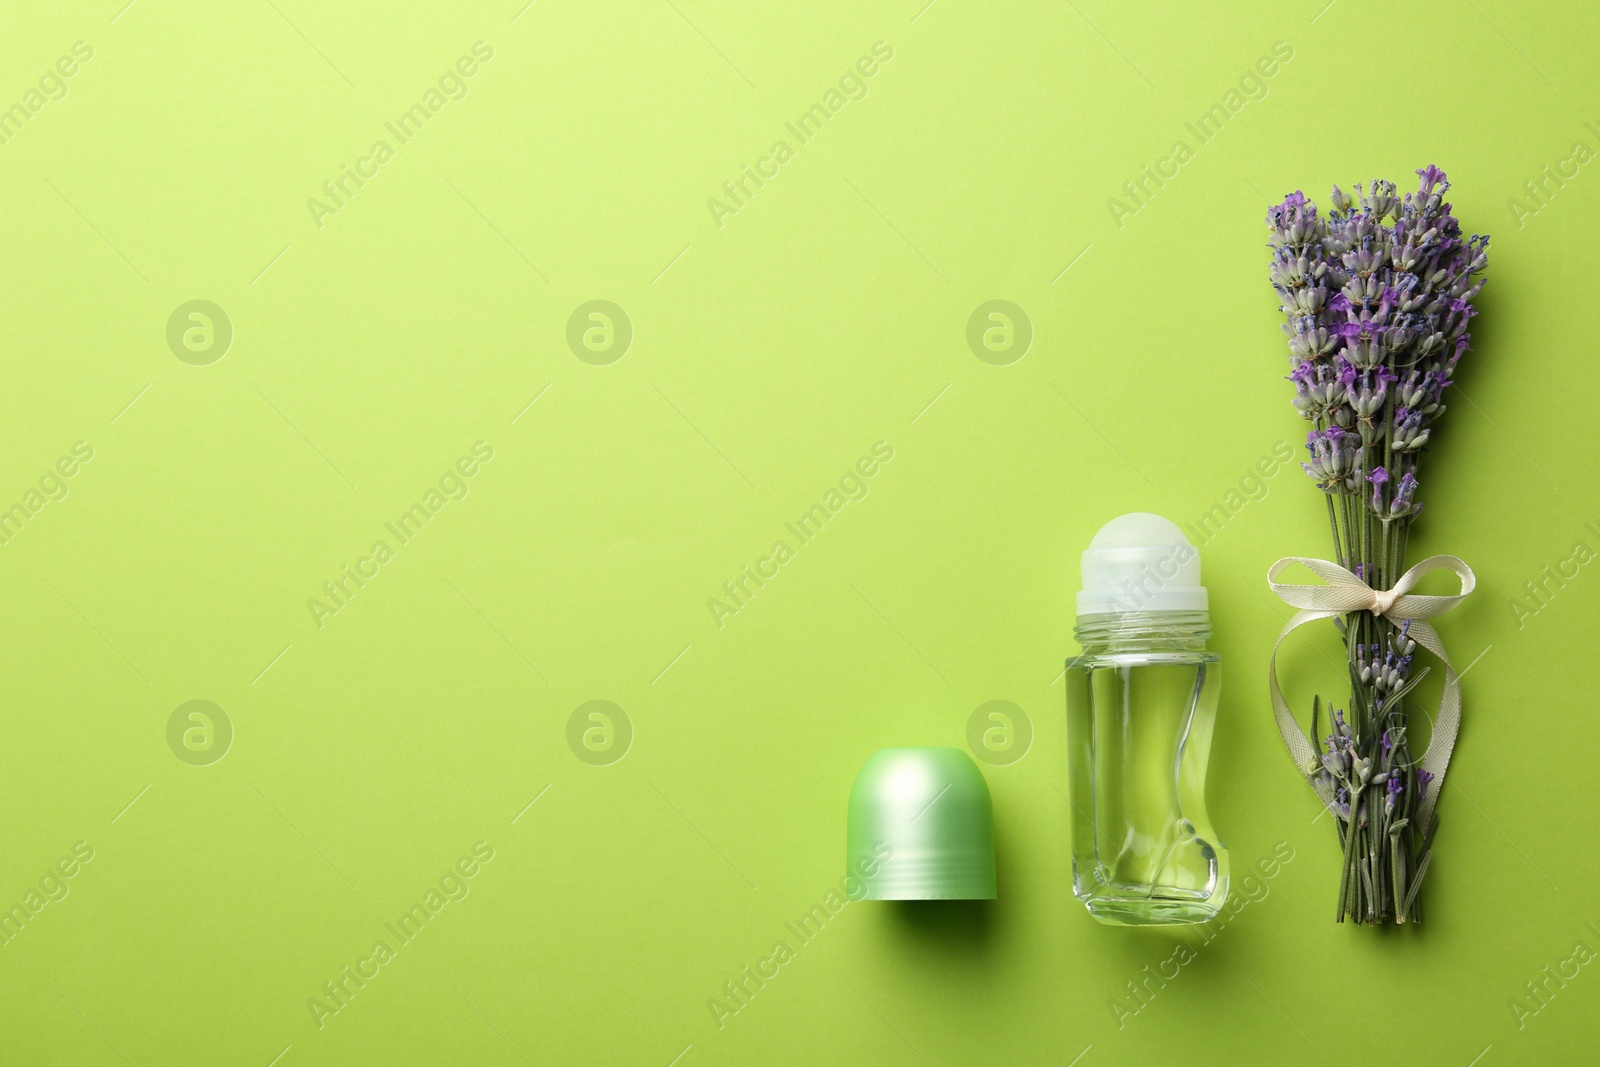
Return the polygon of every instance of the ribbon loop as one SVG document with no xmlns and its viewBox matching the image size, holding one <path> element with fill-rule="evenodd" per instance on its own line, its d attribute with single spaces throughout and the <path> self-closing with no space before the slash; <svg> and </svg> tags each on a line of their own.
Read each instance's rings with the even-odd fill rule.
<svg viewBox="0 0 1600 1067">
<path fill-rule="evenodd" d="M 1268 585 L 1286 604 L 1299 609 L 1280 633 L 1269 661 L 1269 689 L 1277 727 L 1295 765 L 1329 810 L 1335 811 L 1335 796 L 1319 778 L 1320 754 L 1302 731 L 1284 699 L 1276 672 L 1276 656 L 1287 636 L 1304 624 L 1364 610 L 1397 623 L 1410 619 L 1408 634 L 1444 664 L 1444 683 L 1439 710 L 1427 750 L 1415 766 L 1433 775 L 1433 788 L 1421 797 L 1415 821 L 1426 834 L 1459 729 L 1460 719 L 1460 692 L 1457 674 L 1433 626 L 1425 621 L 1451 610 L 1475 589 L 1476 577 L 1467 564 L 1453 555 L 1434 555 L 1409 568 L 1388 590 L 1374 590 L 1359 576 L 1337 563 L 1317 558 L 1292 556 L 1281 558 L 1267 570 Z M 1423 576 L 1435 570 L 1449 570 L 1460 578 L 1460 592 L 1452 595 L 1427 595 L 1410 593 Z M 1322 585 L 1279 583 L 1276 578 L 1286 569 L 1300 564 L 1325 581 Z"/>
</svg>

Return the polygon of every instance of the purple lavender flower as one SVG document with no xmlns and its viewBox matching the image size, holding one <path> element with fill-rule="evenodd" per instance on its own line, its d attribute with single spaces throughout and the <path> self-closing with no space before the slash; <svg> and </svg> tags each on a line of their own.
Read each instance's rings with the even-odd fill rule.
<svg viewBox="0 0 1600 1067">
<path fill-rule="evenodd" d="M 1395 639 L 1396 646 L 1404 654 L 1408 662 L 1416 647 L 1416 640 L 1408 638 L 1412 620 L 1409 617 L 1402 621 L 1397 637 Z"/>
<path fill-rule="evenodd" d="M 1367 480 L 1372 486 L 1371 506 L 1374 511 L 1382 514 L 1383 508 L 1382 486 L 1389 481 L 1389 474 L 1386 468 L 1380 465 L 1367 476 Z"/>
<path fill-rule="evenodd" d="M 1390 424 L 1390 446 L 1396 452 L 1414 452 L 1419 450 L 1427 443 L 1431 430 L 1424 427 L 1424 417 L 1422 413 L 1403 406 L 1395 408 L 1394 417 Z"/>
<path fill-rule="evenodd" d="M 1426 770 L 1419 768 L 1416 773 L 1419 789 L 1419 795 L 1425 796 L 1427 791 L 1427 786 L 1436 777 Z"/>
<path fill-rule="evenodd" d="M 1390 520 L 1416 514 L 1422 506 L 1414 501 L 1415 492 L 1418 486 L 1418 481 L 1412 472 L 1408 470 L 1400 478 L 1394 495 L 1382 517 Z"/>
<path fill-rule="evenodd" d="M 1351 819 L 1352 811 L 1348 798 L 1349 794 L 1347 790 L 1341 787 L 1336 791 L 1335 808 L 1340 818 L 1347 822 Z"/>
<path fill-rule="evenodd" d="M 1320 486 L 1326 491 L 1331 492 L 1342 485 L 1352 472 L 1356 453 L 1356 446 L 1351 436 L 1337 425 L 1324 430 L 1313 430 L 1308 433 L 1307 447 L 1312 459 L 1302 464 L 1303 469 L 1317 479 Z"/>
</svg>

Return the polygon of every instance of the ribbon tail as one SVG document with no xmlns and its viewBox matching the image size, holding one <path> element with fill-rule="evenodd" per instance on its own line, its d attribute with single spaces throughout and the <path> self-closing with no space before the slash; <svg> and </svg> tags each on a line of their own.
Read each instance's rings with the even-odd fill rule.
<svg viewBox="0 0 1600 1067">
<path fill-rule="evenodd" d="M 1340 611 L 1304 609 L 1292 617 L 1280 633 L 1269 661 L 1269 689 L 1275 721 L 1281 737 L 1296 768 L 1316 793 L 1326 809 L 1338 818 L 1333 790 L 1320 780 L 1321 761 L 1318 753 L 1299 725 L 1283 696 L 1276 669 L 1276 658 L 1283 642 L 1294 630 L 1307 623 L 1344 614 Z"/>
<path fill-rule="evenodd" d="M 1424 835 L 1430 828 L 1435 808 L 1460 727 L 1461 705 L 1459 678 L 1436 631 L 1425 621 L 1413 618 L 1409 632 L 1421 645 L 1440 660 L 1444 668 L 1444 679 L 1438 715 L 1434 720 L 1428 748 L 1416 766 L 1434 776 L 1429 789 L 1420 799 L 1415 820 Z"/>
</svg>

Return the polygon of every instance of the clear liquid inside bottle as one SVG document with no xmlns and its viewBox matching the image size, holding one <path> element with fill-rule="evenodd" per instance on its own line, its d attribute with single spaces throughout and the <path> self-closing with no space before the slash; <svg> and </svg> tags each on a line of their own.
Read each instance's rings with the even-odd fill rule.
<svg viewBox="0 0 1600 1067">
<path fill-rule="evenodd" d="M 1206 771 L 1220 688 L 1219 656 L 1204 649 L 1210 625 L 1206 612 L 1157 612 L 1080 616 L 1077 634 L 1084 651 L 1066 664 L 1075 893 L 1099 921 L 1120 926 L 1202 922 L 1219 913 L 1228 896 L 1228 854 L 1212 828 L 1205 806 Z"/>
</svg>

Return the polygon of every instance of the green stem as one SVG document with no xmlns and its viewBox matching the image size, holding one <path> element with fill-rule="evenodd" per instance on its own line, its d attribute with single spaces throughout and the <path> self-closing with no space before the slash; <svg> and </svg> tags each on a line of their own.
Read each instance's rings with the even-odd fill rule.
<svg viewBox="0 0 1600 1067">
<path fill-rule="evenodd" d="M 1392 587 L 1392 580 L 1390 576 L 1389 562 L 1390 539 L 1389 535 L 1390 529 L 1388 521 L 1381 521 L 1381 538 L 1380 561 L 1376 582 L 1382 583 L 1376 587 L 1386 589 Z"/>
<path fill-rule="evenodd" d="M 1329 490 L 1325 495 L 1336 560 L 1342 566 L 1349 566 L 1341 542 L 1338 525 L 1335 514 L 1335 507 L 1333 499 L 1333 491 Z"/>
</svg>

